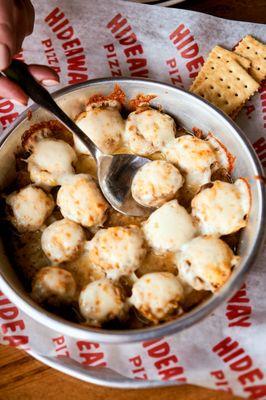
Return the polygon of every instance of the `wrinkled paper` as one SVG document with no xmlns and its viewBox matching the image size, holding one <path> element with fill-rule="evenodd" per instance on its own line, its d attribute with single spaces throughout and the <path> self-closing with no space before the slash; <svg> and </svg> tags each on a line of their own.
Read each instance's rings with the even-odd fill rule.
<svg viewBox="0 0 266 400">
<path fill-rule="evenodd" d="M 231 50 L 245 34 L 251 34 L 266 43 L 265 25 L 225 20 L 199 13 L 175 9 L 169 9 L 114 0 L 74 0 L 35 0 L 36 22 L 33 34 L 25 40 L 24 47 L 20 57 L 28 63 L 42 63 L 50 65 L 59 73 L 62 86 L 100 77 L 138 76 L 146 77 L 187 88 L 200 69 L 208 53 L 217 43 Z M 73 339 L 40 325 L 9 302 L 3 293 L 0 294 L 0 343 L 17 347 L 53 358 L 66 357 L 78 361 L 82 366 L 97 367 L 108 367 L 126 377 L 134 379 L 174 381 L 178 383 L 189 383 L 226 391 L 242 396 L 266 400 L 266 316 L 265 312 L 266 296 L 265 286 L 266 280 L 266 254 L 262 254 L 240 290 L 227 302 L 223 304 L 203 321 L 181 333 L 151 342 L 126 345 L 108 345 Z M 266 84 L 260 91 L 244 107 L 236 121 L 248 136 L 266 168 Z M 3 130 L 14 121 L 23 108 L 0 98 L 0 121 Z"/>
</svg>

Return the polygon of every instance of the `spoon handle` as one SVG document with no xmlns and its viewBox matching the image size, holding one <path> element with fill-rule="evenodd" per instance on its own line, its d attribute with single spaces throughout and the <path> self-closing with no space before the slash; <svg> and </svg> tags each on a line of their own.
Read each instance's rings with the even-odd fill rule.
<svg viewBox="0 0 266 400">
<path fill-rule="evenodd" d="M 88 148 L 92 156 L 96 159 L 101 152 L 97 147 L 85 133 L 76 125 L 74 121 L 66 115 L 63 111 L 56 103 L 48 91 L 36 81 L 29 71 L 27 65 L 22 62 L 18 60 L 13 60 L 9 67 L 3 73 L 10 79 L 17 83 L 31 99 L 45 109 L 53 114 L 61 123 L 80 139 L 84 145 Z"/>
</svg>

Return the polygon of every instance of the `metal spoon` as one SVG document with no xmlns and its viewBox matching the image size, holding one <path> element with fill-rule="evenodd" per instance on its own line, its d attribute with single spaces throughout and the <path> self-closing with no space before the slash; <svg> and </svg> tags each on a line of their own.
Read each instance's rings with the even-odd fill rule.
<svg viewBox="0 0 266 400">
<path fill-rule="evenodd" d="M 97 172 L 99 184 L 104 196 L 114 209 L 126 215 L 133 216 L 144 216 L 149 214 L 151 210 L 138 204 L 133 198 L 131 194 L 131 185 L 133 177 L 139 168 L 151 160 L 143 157 L 128 154 L 110 155 L 104 154 L 91 140 L 62 110 L 53 99 L 47 90 L 42 87 L 33 77 L 28 70 L 27 65 L 17 60 L 13 60 L 9 67 L 3 73 L 10 79 L 16 82 L 33 101 L 50 112 L 68 129 L 82 141 L 96 161 L 97 165 Z"/>
</svg>

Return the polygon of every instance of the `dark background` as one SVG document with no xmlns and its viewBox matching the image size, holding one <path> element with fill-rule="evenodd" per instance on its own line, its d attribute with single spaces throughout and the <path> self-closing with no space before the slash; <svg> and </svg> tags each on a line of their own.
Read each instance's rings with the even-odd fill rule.
<svg viewBox="0 0 266 400">
<path fill-rule="evenodd" d="M 259 23 L 266 23 L 266 0 L 199 0 L 188 0 L 177 5 L 171 7 L 178 8 L 199 11 L 205 13 L 217 16 L 223 18 L 237 20 L 254 22 Z"/>
</svg>

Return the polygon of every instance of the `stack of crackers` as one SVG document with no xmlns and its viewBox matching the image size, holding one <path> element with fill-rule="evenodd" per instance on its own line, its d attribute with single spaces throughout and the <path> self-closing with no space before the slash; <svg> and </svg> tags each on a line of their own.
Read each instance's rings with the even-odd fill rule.
<svg viewBox="0 0 266 400">
<path fill-rule="evenodd" d="M 232 52 L 219 46 L 214 47 L 192 85 L 190 91 L 199 95 L 206 99 L 222 110 L 234 119 L 247 101 L 259 88 L 261 83 L 266 77 L 266 45 L 260 42 L 249 35 L 246 35 Z"/>
</svg>

